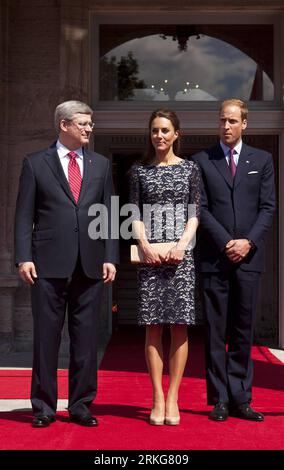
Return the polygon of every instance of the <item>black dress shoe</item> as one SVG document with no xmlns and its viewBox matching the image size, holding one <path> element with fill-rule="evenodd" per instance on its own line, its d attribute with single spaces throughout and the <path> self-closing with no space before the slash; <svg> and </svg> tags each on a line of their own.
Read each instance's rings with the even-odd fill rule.
<svg viewBox="0 0 284 470">
<path fill-rule="evenodd" d="M 215 406 L 214 408 L 209 415 L 209 419 L 216 421 L 223 421 L 227 420 L 229 412 L 228 408 L 228 404 L 223 402 L 218 402 Z"/>
<path fill-rule="evenodd" d="M 248 403 L 245 403 L 231 409 L 230 412 L 230 416 L 237 417 L 243 419 L 255 421 L 261 421 L 265 420 L 263 414 L 252 409 Z"/>
<path fill-rule="evenodd" d="M 55 416 L 41 415 L 39 416 L 35 416 L 33 419 L 32 423 L 32 427 L 39 428 L 48 427 L 50 424 L 51 423 L 55 421 Z"/>
<path fill-rule="evenodd" d="M 97 419 L 93 416 L 81 416 L 71 415 L 70 417 L 70 421 L 72 422 L 83 426 L 92 427 L 98 426 L 98 423 Z"/>
</svg>

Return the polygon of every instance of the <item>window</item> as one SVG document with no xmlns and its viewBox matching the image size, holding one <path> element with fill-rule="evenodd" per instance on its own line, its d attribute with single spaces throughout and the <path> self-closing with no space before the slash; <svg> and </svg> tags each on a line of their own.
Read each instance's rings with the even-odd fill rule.
<svg viewBox="0 0 284 470">
<path fill-rule="evenodd" d="M 247 101 L 274 101 L 273 24 L 210 24 L 206 25 L 172 24 L 155 25 L 151 24 L 100 24 L 99 32 L 99 100 L 123 102 L 128 101 L 174 101 L 178 102 L 203 101 L 220 101 L 234 96 Z"/>
</svg>

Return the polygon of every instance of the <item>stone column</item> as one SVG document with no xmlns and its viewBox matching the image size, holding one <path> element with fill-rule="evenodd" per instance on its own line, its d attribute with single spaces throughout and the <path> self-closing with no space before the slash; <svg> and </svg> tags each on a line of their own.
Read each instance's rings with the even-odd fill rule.
<svg viewBox="0 0 284 470">
<path fill-rule="evenodd" d="M 3 0 L 0 4 L 1 31 L 0 40 L 1 61 L 0 74 L 1 79 L 0 94 L 0 106 L 1 110 L 0 117 L 0 139 L 1 143 L 0 150 L 0 313 L 0 352 L 8 352 L 12 349 L 13 333 L 13 307 L 14 303 L 13 299 L 14 291 L 18 284 L 17 276 L 13 273 L 12 264 L 11 241 L 11 230 L 10 223 L 12 215 L 11 208 L 8 197 L 8 165 L 10 152 L 9 145 L 9 51 L 9 15 L 8 0 Z"/>
</svg>

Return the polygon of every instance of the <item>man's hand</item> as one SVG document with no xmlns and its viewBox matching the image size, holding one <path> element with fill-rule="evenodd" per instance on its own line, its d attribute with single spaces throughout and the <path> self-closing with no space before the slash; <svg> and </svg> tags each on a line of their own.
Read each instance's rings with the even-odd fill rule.
<svg viewBox="0 0 284 470">
<path fill-rule="evenodd" d="M 104 263 L 103 266 L 103 277 L 104 283 L 114 282 L 116 274 L 116 269 L 114 264 L 110 263 Z"/>
<path fill-rule="evenodd" d="M 37 275 L 34 263 L 32 262 L 25 262 L 20 264 L 18 269 L 21 279 L 26 283 L 32 285 L 34 284 L 34 278 L 37 278 Z"/>
<path fill-rule="evenodd" d="M 230 240 L 227 244 L 225 250 L 225 252 L 229 259 L 234 263 L 236 263 L 242 261 L 247 255 L 251 248 L 251 246 L 249 240 L 245 239 L 238 239 L 234 240 Z"/>
</svg>

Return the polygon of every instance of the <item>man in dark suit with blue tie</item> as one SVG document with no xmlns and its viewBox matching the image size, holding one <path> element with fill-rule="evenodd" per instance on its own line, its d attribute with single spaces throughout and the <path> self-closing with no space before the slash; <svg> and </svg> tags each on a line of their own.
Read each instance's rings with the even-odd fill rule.
<svg viewBox="0 0 284 470">
<path fill-rule="evenodd" d="M 97 419 L 90 413 L 90 406 L 96 394 L 97 386 L 97 347 L 98 319 L 101 303 L 103 284 L 114 281 L 117 258 L 117 242 L 110 237 L 110 214 L 113 189 L 110 163 L 107 158 L 83 148 L 88 144 L 93 127 L 92 110 L 86 103 L 71 100 L 58 105 L 55 112 L 55 123 L 58 134 L 58 141 L 50 148 L 25 156 L 20 179 L 15 218 L 15 261 L 23 281 L 31 285 L 32 309 L 34 324 L 34 348 L 31 399 L 34 416 L 32 426 L 39 428 L 47 427 L 55 420 L 57 397 L 57 371 L 58 353 L 66 308 L 68 313 L 68 324 L 70 340 L 69 391 L 68 411 L 72 422 L 89 427 L 98 425 Z M 90 219 L 88 212 L 92 204 L 101 204 L 107 209 L 109 217 L 101 231 L 108 236 L 98 237 L 89 230 Z"/>
<path fill-rule="evenodd" d="M 219 120 L 220 143 L 215 147 L 195 155 L 191 158 L 201 167 L 203 184 L 200 235 L 200 255 L 204 309 L 206 325 L 206 371 L 208 404 L 215 405 L 209 416 L 214 421 L 225 421 L 229 415 L 255 421 L 263 421 L 263 415 L 253 409 L 250 405 L 252 398 L 253 365 L 251 355 L 258 291 L 261 273 L 264 269 L 264 236 L 271 224 L 275 205 L 275 196 L 273 162 L 271 154 L 261 150 L 247 146 L 242 141 L 242 133 L 247 128 L 247 106 L 240 100 L 232 99 L 223 102 L 220 109 Z"/>
</svg>

